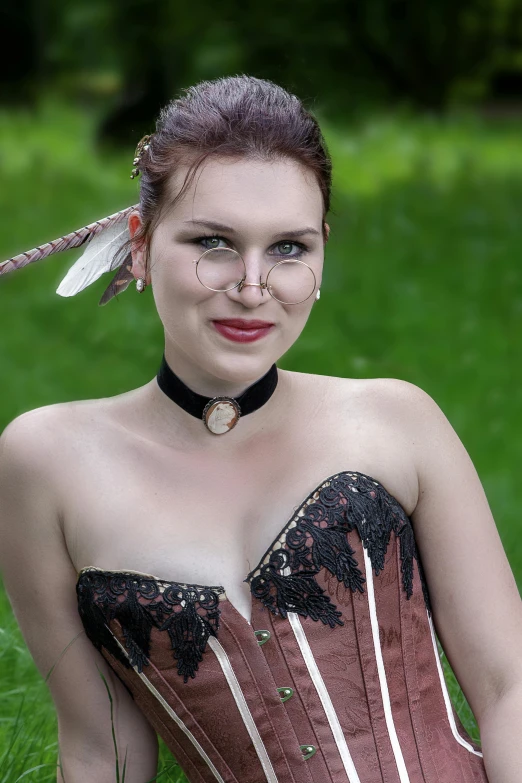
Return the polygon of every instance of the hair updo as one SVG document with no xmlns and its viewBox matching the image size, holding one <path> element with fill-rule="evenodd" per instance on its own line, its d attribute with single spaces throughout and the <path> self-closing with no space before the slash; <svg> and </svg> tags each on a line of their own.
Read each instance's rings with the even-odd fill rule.
<svg viewBox="0 0 522 783">
<path fill-rule="evenodd" d="M 133 237 L 132 244 L 145 244 L 148 253 L 151 237 L 165 207 L 169 205 L 168 194 L 168 181 L 179 164 L 190 164 L 181 189 L 170 202 L 171 207 L 180 199 L 192 182 L 198 169 L 210 155 L 235 159 L 245 158 L 269 161 L 288 158 L 302 164 L 315 175 L 323 197 L 323 221 L 330 208 L 331 190 L 331 159 L 317 121 L 296 96 L 270 81 L 246 75 L 242 75 L 201 82 L 184 90 L 182 96 L 173 100 L 161 110 L 154 133 L 140 157 L 137 167 L 140 173 L 140 211 L 142 225 Z"/>
</svg>

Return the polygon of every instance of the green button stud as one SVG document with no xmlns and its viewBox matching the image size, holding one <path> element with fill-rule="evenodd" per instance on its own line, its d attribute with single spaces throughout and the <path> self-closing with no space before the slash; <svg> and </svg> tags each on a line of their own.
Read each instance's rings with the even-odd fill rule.
<svg viewBox="0 0 522 783">
<path fill-rule="evenodd" d="M 290 687 L 278 687 L 277 690 L 279 692 L 280 696 L 281 702 L 285 702 L 286 701 L 292 697 L 294 693 L 293 689 Z"/>
<path fill-rule="evenodd" d="M 266 630 L 257 630 L 253 633 L 258 637 L 257 641 L 260 646 L 267 642 L 270 638 L 271 636 L 270 631 Z"/>
<path fill-rule="evenodd" d="M 303 760 L 307 760 L 308 759 L 316 753 L 317 749 L 314 745 L 301 745 L 300 748 L 303 755 Z"/>
</svg>

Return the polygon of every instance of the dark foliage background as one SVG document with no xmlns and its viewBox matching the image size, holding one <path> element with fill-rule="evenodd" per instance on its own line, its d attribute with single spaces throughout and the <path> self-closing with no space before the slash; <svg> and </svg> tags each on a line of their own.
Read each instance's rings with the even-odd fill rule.
<svg viewBox="0 0 522 783">
<path fill-rule="evenodd" d="M 21 0 L 3 5 L 0 22 L 10 46 L 2 47 L 0 74 L 0 98 L 11 103 L 35 103 L 43 88 L 58 88 L 72 100 L 104 102 L 107 113 L 100 129 L 103 136 L 133 140 L 148 128 L 159 107 L 182 87 L 199 80 L 244 71 L 276 81 L 303 97 L 317 98 L 330 116 L 343 118 L 366 107 L 389 102 L 442 111 L 457 103 L 486 105 L 518 103 L 522 81 L 522 5 L 520 0 L 361 0 L 297 0 L 293 3 L 220 0 L 219 5 L 209 0 L 185 3 L 162 0 Z"/>
</svg>

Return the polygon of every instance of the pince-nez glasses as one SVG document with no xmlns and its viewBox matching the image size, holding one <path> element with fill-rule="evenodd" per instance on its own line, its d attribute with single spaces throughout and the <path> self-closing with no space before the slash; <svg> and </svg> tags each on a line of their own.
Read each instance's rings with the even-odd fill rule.
<svg viewBox="0 0 522 783">
<path fill-rule="evenodd" d="M 275 299 L 284 304 L 298 304 L 304 302 L 314 293 L 316 286 L 316 278 L 315 274 L 309 265 L 298 259 L 286 259 L 279 261 L 271 267 L 263 284 L 261 278 L 259 283 L 246 283 L 246 265 L 241 255 L 236 251 L 230 248 L 209 248 L 195 262 L 196 266 L 196 274 L 201 284 L 211 291 L 224 292 L 237 288 L 239 292 L 246 286 L 261 287 L 261 294 L 265 289 Z"/>
</svg>

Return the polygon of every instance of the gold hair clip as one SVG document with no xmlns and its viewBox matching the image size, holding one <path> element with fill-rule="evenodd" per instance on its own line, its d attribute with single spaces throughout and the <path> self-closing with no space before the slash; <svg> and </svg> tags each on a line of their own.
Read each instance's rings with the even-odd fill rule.
<svg viewBox="0 0 522 783">
<path fill-rule="evenodd" d="M 130 177 L 132 179 L 139 175 L 139 171 L 138 166 L 144 151 L 148 150 L 150 146 L 150 141 L 153 134 L 145 135 L 138 143 L 135 152 L 135 156 L 133 160 L 134 167 L 132 170 Z"/>
</svg>

